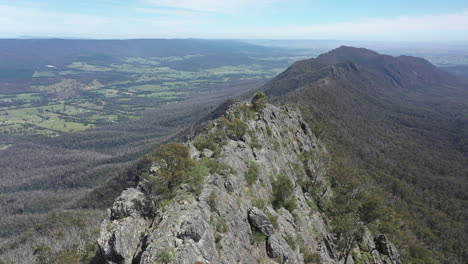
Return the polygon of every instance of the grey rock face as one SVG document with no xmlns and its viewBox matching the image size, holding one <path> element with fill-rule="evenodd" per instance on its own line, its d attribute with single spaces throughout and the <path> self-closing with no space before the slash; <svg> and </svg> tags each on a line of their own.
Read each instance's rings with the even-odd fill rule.
<svg viewBox="0 0 468 264">
<path fill-rule="evenodd" d="M 229 193 L 231 193 L 238 189 L 238 184 L 237 180 L 233 175 L 229 175 L 226 180 L 224 184 L 224 186 Z"/>
<path fill-rule="evenodd" d="M 374 237 L 370 231 L 366 228 L 365 227 L 364 232 L 362 239 L 362 243 L 365 245 L 367 245 L 367 247 L 370 251 L 370 253 L 375 263 L 382 263 L 382 256 L 380 252 L 376 249 L 376 246 L 374 241 Z"/>
<path fill-rule="evenodd" d="M 272 224 L 266 215 L 256 207 L 252 207 L 248 212 L 248 218 L 251 225 L 252 226 L 260 231 L 267 236 L 270 236 L 274 233 L 274 229 Z"/>
<path fill-rule="evenodd" d="M 300 258 L 289 246 L 285 239 L 278 235 L 273 235 L 269 237 L 268 236 L 266 248 L 268 256 L 271 258 L 278 259 L 283 263 L 300 263 L 302 262 Z"/>
<path fill-rule="evenodd" d="M 333 241 L 330 235 L 326 235 L 323 240 L 325 245 L 326 251 L 328 254 L 332 259 L 335 259 L 339 256 L 338 255 L 336 251 L 332 241 Z"/>
<path fill-rule="evenodd" d="M 248 128 L 239 140 L 228 138 L 217 155 L 207 149 L 197 150 L 191 142 L 187 143 L 193 159 L 209 159 L 222 169 L 207 175 L 203 188 L 196 194 L 189 192 L 187 186 L 174 190 L 174 197 L 164 205 L 153 206 L 154 201 L 143 194 L 144 186 L 124 191 L 111 208 L 109 218 L 103 222 L 99 243 L 100 250 L 108 263 L 148 264 L 159 263 L 207 264 L 256 263 L 304 263 L 304 256 L 312 254 L 323 263 L 344 263 L 333 244 L 333 237 L 324 215 L 317 209 L 317 205 L 333 197 L 325 177 L 328 169 L 328 153 L 303 120 L 298 109 L 291 107 L 278 107 L 267 104 L 263 112 L 248 116 L 244 110 L 250 106 L 241 102 L 233 105 L 225 115 L 227 119 L 241 118 Z M 295 199 L 296 209 L 272 208 L 273 184 L 279 174 L 285 175 L 295 185 L 290 199 Z M 298 183 L 306 182 L 320 191 L 319 195 L 310 193 Z M 248 183 L 246 179 L 252 164 L 258 166 L 255 178 Z M 222 120 L 214 120 L 211 125 L 213 132 L 223 127 Z M 383 247 L 382 252 L 396 252 L 394 248 Z M 152 166 L 150 173 L 157 173 L 158 167 Z M 375 263 L 382 264 L 381 258 L 375 257 Z M 374 243 L 369 233 L 368 243 Z M 304 161 L 305 156 L 314 157 Z M 150 213 L 147 208 L 154 208 Z M 353 263 L 351 256 L 348 263 Z"/>
<path fill-rule="evenodd" d="M 128 217 L 130 216 L 134 218 L 144 217 L 145 213 L 145 196 L 142 192 L 137 190 L 138 189 L 130 188 L 124 191 L 123 191 L 121 195 L 117 198 L 113 205 L 113 206 L 110 210 L 110 219 L 113 220 L 120 219 L 124 217 Z"/>
<path fill-rule="evenodd" d="M 143 220 L 129 218 L 117 223 L 104 222 L 101 231 L 101 236 L 98 241 L 102 253 L 108 261 L 107 263 L 121 263 L 130 264 L 132 263 L 132 259 L 139 247 L 142 233 L 145 230 L 146 224 Z"/>
<path fill-rule="evenodd" d="M 198 219 L 196 218 L 194 219 L 189 219 L 182 227 L 182 232 L 177 237 L 185 240 L 186 239 L 191 239 L 195 241 L 196 242 L 200 241 L 200 240 L 204 234 L 207 227 L 207 223 L 202 219 Z"/>
<path fill-rule="evenodd" d="M 382 235 L 379 235 L 374 238 L 376 249 L 382 254 L 389 257 L 391 262 L 389 263 L 401 264 L 399 252 L 393 243 L 391 243 L 385 235 L 381 234 Z"/>
<path fill-rule="evenodd" d="M 101 234 L 98 242 L 102 254 L 106 259 L 107 263 L 120 263 L 131 264 L 134 256 L 140 245 L 142 234 L 147 226 L 147 221 L 144 219 L 145 195 L 136 189 L 131 188 L 124 191 L 121 196 L 117 198 L 113 206 L 109 211 L 109 220 L 105 220 L 101 226 Z"/>
</svg>

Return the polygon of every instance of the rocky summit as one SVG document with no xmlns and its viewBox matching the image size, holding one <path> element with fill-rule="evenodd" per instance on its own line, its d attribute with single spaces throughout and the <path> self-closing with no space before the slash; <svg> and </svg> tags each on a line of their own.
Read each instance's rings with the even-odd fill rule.
<svg viewBox="0 0 468 264">
<path fill-rule="evenodd" d="M 116 200 L 102 226 L 99 241 L 99 247 L 107 263 L 183 263 L 187 264 L 218 263 L 400 263 L 398 251 L 384 234 L 373 234 L 364 225 L 358 243 L 351 243 L 348 251 L 338 245 L 336 235 L 331 231 L 330 222 L 323 207 L 334 197 L 329 182 L 329 155 L 326 149 L 303 120 L 298 108 L 287 106 L 279 107 L 268 104 L 239 102 L 233 104 L 223 116 L 204 125 L 201 132 L 184 144 L 175 143 L 152 155 L 153 165 L 142 177 L 138 187 L 125 190 Z"/>
</svg>

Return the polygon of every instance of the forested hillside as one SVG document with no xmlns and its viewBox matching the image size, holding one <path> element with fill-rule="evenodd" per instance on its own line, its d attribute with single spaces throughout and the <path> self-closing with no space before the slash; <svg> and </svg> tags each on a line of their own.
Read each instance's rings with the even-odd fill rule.
<svg viewBox="0 0 468 264">
<path fill-rule="evenodd" d="M 172 140 L 212 111 L 227 98 L 238 96 L 256 88 L 297 59 L 295 54 L 233 41 L 187 40 L 64 40 L 57 39 L 9 40 L 1 39 L 0 44 L 0 166 L 0 255 L 7 254 L 16 258 L 27 248 L 34 251 L 48 241 L 55 242 L 57 252 L 75 252 L 78 246 L 74 241 L 91 245 L 95 242 L 99 221 L 104 211 L 125 187 L 134 185 L 142 158 L 159 144 Z M 82 233 L 69 231 L 81 228 L 89 218 L 93 219 Z M 68 242 L 60 239 L 70 237 Z"/>
<path fill-rule="evenodd" d="M 335 176 L 345 184 L 347 175 L 356 170 L 363 181 L 371 181 L 386 192 L 382 197 L 389 209 L 381 227 L 393 232 L 392 238 L 397 241 L 408 263 L 466 263 L 468 256 L 467 248 L 468 196 L 467 160 L 468 90 L 459 80 L 422 59 L 407 56 L 393 57 L 379 54 L 369 50 L 346 47 L 341 47 L 314 59 L 299 61 L 261 88 L 277 102 L 299 105 L 307 121 L 332 152 L 333 166 L 337 168 Z"/>
</svg>

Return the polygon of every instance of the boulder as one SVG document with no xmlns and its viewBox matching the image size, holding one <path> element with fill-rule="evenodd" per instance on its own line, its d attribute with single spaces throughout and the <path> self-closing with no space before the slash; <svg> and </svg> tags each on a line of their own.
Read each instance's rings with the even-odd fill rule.
<svg viewBox="0 0 468 264">
<path fill-rule="evenodd" d="M 248 217 L 250 225 L 260 231 L 267 236 L 269 236 L 273 235 L 274 231 L 273 225 L 272 224 L 268 218 L 262 211 L 255 207 L 252 207 L 248 212 Z"/>
<path fill-rule="evenodd" d="M 122 193 L 116 200 L 110 210 L 110 220 L 114 220 L 119 219 L 126 217 L 130 217 L 137 218 L 144 216 L 146 214 L 145 211 L 146 206 L 145 205 L 145 195 L 140 191 L 134 188 L 129 188 Z"/>
<path fill-rule="evenodd" d="M 101 253 L 109 264 L 131 264 L 136 252 L 137 252 L 140 245 L 143 233 L 146 227 L 146 222 L 141 219 L 136 219 L 129 217 L 117 222 L 118 221 L 111 222 L 108 220 L 103 222 L 101 229 L 101 234 L 98 240 L 98 243 Z"/>
<path fill-rule="evenodd" d="M 270 258 L 279 259 L 281 260 L 281 263 L 298 263 L 298 261 L 294 258 L 295 254 L 294 253 L 287 243 L 284 238 L 283 238 L 278 234 L 273 234 L 272 236 L 268 237 L 266 247 L 267 254 Z"/>
</svg>

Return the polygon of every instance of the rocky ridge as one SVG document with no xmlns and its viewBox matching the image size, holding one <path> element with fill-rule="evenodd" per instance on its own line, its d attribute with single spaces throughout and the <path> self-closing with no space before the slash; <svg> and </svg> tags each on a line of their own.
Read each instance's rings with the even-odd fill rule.
<svg viewBox="0 0 468 264">
<path fill-rule="evenodd" d="M 109 218 L 103 221 L 99 241 L 100 249 L 107 263 L 187 263 L 344 263 L 345 259 L 334 243 L 334 237 L 322 208 L 333 195 L 327 179 L 329 156 L 325 147 L 315 136 L 302 118 L 299 110 L 293 107 L 279 107 L 268 104 L 259 111 L 254 111 L 248 102 L 234 103 L 222 118 L 210 122 L 206 127 L 205 132 L 186 144 L 189 148 L 191 157 L 195 162 L 210 160 L 222 168 L 208 173 L 199 192 L 190 192 L 188 184 L 182 184 L 175 191 L 175 195 L 168 201 L 156 203 L 148 193 L 144 179 L 137 188 L 125 190 L 109 211 Z M 374 236 L 366 229 L 361 242 L 368 250 L 357 247 L 352 251 L 352 257 L 348 258 L 347 263 L 400 263 L 398 252 L 394 245 L 383 235 Z M 216 134 L 233 123 L 237 125 L 226 133 L 226 140 L 217 143 L 220 147 L 208 148 L 201 147 L 197 140 Z M 150 170 L 150 176 L 158 176 L 159 165 L 155 163 Z"/>
</svg>

